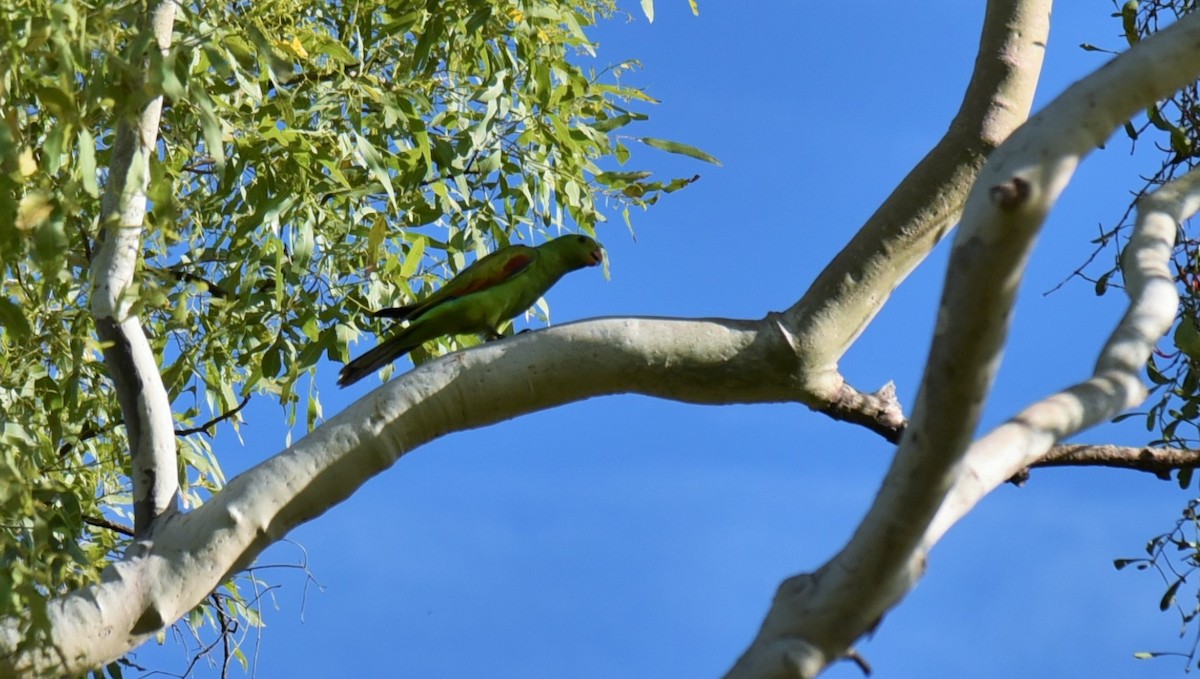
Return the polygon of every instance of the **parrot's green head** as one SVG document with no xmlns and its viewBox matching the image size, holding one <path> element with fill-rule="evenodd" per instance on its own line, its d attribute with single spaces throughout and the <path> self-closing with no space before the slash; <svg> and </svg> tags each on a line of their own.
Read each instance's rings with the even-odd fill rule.
<svg viewBox="0 0 1200 679">
<path fill-rule="evenodd" d="M 559 237 L 547 243 L 544 247 L 551 249 L 571 270 L 598 265 L 604 261 L 605 250 L 597 241 L 590 237 L 580 234 L 573 234 Z"/>
</svg>

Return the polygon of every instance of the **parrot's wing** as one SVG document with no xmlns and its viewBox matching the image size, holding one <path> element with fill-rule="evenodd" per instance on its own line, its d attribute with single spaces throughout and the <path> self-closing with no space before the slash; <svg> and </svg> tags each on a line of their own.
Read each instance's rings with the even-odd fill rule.
<svg viewBox="0 0 1200 679">
<path fill-rule="evenodd" d="M 415 304 L 378 310 L 372 313 L 373 317 L 383 317 L 401 320 L 414 320 L 432 308 L 446 301 L 491 288 L 512 278 L 528 268 L 535 260 L 537 256 L 536 249 L 521 245 L 502 248 L 479 259 L 427 298 Z"/>
<path fill-rule="evenodd" d="M 509 280 L 529 267 L 538 255 L 534 248 L 519 245 L 502 248 L 479 259 L 440 289 L 431 297 L 456 298 L 492 287 Z"/>
</svg>

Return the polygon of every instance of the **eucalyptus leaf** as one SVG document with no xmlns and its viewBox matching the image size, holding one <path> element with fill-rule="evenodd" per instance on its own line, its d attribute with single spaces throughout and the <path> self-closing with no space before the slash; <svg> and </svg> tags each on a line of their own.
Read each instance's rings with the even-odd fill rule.
<svg viewBox="0 0 1200 679">
<path fill-rule="evenodd" d="M 714 165 L 721 166 L 721 162 L 711 155 L 703 151 L 692 146 L 672 141 L 647 137 L 643 137 L 638 140 L 649 146 L 668 152 L 687 156 L 710 163 Z"/>
</svg>

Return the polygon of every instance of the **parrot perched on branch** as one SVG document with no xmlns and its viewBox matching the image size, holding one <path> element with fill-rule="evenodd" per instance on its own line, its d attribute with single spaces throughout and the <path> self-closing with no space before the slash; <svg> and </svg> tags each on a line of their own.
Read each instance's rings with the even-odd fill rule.
<svg viewBox="0 0 1200 679">
<path fill-rule="evenodd" d="M 595 239 L 582 235 L 568 235 L 559 237 L 537 247 L 519 245 L 502 248 L 479 259 L 426 299 L 415 304 L 376 311 L 373 316 L 408 321 L 408 325 L 370 351 L 346 364 L 340 372 L 338 384 L 344 387 L 354 383 L 428 341 L 442 336 L 477 333 L 499 338 L 500 324 L 528 309 L 566 273 L 602 263 L 605 251 Z"/>
</svg>

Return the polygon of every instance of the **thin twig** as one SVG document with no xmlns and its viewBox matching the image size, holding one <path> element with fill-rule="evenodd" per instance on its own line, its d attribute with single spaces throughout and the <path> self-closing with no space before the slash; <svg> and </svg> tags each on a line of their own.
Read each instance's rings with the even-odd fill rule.
<svg viewBox="0 0 1200 679">
<path fill-rule="evenodd" d="M 117 523 L 102 517 L 84 516 L 82 520 L 86 524 L 110 530 L 131 537 L 135 536 L 132 528 L 123 524 Z"/>
<path fill-rule="evenodd" d="M 207 430 L 211 427 L 223 421 L 231 418 L 243 409 L 249 402 L 251 396 L 247 395 L 241 401 L 238 406 L 229 411 L 223 413 L 199 426 L 181 430 L 175 430 L 176 436 L 184 436 L 196 433 L 205 433 L 207 436 Z"/>
</svg>

